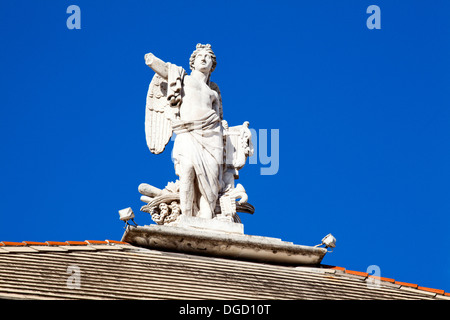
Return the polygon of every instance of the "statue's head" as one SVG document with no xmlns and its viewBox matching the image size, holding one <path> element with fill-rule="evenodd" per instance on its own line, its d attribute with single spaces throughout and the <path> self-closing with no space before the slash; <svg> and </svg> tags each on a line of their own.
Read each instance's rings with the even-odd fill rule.
<svg viewBox="0 0 450 320">
<path fill-rule="evenodd" d="M 190 61 L 190 69 L 193 70 L 199 70 L 197 71 L 212 73 L 214 70 L 217 64 L 215 55 L 211 48 L 211 44 L 205 44 L 205 45 L 198 43 L 195 51 L 191 54 Z"/>
</svg>

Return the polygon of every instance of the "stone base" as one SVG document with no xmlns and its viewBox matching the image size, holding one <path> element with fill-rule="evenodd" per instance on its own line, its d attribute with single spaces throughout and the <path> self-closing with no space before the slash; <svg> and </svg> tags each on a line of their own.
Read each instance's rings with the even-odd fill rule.
<svg viewBox="0 0 450 320">
<path fill-rule="evenodd" d="M 205 229 L 193 228 L 182 228 L 174 226 L 162 226 L 158 225 L 140 226 L 133 226 L 129 225 L 126 230 L 121 240 L 134 245 L 151 249 L 176 252 L 237 259 L 242 260 L 251 260 L 272 263 L 303 265 L 319 265 L 328 250 L 324 248 L 296 245 L 291 242 L 285 242 L 280 239 L 234 233 L 220 232 L 209 231 Z"/>
<path fill-rule="evenodd" d="M 181 228 L 193 228 L 197 230 L 223 232 L 227 233 L 231 233 L 244 234 L 243 225 L 242 223 L 237 223 L 229 221 L 224 221 L 217 219 L 207 219 L 196 217 L 191 217 L 182 215 L 175 221 L 167 226 L 173 226 Z"/>
</svg>

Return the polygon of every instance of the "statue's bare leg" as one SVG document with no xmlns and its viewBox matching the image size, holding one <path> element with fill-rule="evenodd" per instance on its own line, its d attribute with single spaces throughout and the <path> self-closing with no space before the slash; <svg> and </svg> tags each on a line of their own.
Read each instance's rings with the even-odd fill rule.
<svg viewBox="0 0 450 320">
<path fill-rule="evenodd" d="M 193 211 L 194 189 L 194 184 L 195 172 L 193 167 L 189 165 L 181 164 L 180 169 L 180 176 L 179 174 L 180 180 L 180 208 L 183 215 L 189 216 L 193 216 Z"/>
<path fill-rule="evenodd" d="M 213 213 L 211 209 L 211 207 L 208 201 L 204 196 L 200 196 L 199 203 L 199 211 L 198 216 L 202 218 L 208 219 L 212 219 L 213 217 Z"/>
</svg>

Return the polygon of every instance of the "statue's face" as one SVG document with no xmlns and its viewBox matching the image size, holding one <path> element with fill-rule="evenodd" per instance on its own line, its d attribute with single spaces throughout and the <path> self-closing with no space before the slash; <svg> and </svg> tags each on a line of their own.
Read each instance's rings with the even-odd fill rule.
<svg viewBox="0 0 450 320">
<path fill-rule="evenodd" d="M 195 58 L 194 63 L 194 69 L 204 73 L 209 73 L 212 67 L 212 59 L 210 54 L 205 50 L 200 50 L 202 51 L 198 52 Z"/>
</svg>

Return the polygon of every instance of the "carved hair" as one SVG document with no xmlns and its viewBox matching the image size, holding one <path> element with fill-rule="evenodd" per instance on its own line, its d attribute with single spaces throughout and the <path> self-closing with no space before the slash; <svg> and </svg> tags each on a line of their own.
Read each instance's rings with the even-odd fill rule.
<svg viewBox="0 0 450 320">
<path fill-rule="evenodd" d="M 194 70 L 194 62 L 197 55 L 201 50 L 206 50 L 211 56 L 212 62 L 211 73 L 213 72 L 217 64 L 215 55 L 211 48 L 211 45 L 209 44 L 203 45 L 199 43 L 198 45 L 197 43 L 196 50 L 191 54 L 190 61 L 190 69 L 193 70 Z"/>
</svg>

